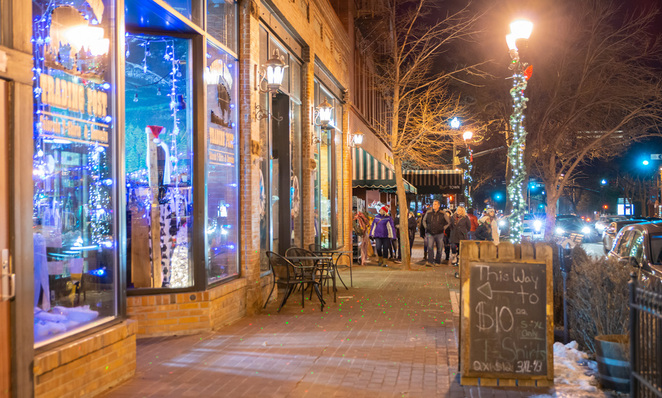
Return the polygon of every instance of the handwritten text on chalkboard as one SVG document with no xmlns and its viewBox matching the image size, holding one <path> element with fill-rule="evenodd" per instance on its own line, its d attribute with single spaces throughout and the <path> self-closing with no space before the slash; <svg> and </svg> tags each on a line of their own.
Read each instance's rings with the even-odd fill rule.
<svg viewBox="0 0 662 398">
<path fill-rule="evenodd" d="M 472 372 L 538 375 L 545 375 L 547 371 L 546 279 L 545 264 L 525 263 L 470 263 L 470 288 L 469 295 L 471 344 L 470 349 L 470 367 Z"/>
</svg>

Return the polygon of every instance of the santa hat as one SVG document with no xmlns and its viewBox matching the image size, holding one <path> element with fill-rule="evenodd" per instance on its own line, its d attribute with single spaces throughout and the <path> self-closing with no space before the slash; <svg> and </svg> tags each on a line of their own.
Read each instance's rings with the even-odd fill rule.
<svg viewBox="0 0 662 398">
<path fill-rule="evenodd" d="M 386 213 L 390 212 L 389 211 L 389 210 L 388 206 L 384 206 L 382 207 L 381 207 L 380 211 L 384 211 Z"/>
</svg>

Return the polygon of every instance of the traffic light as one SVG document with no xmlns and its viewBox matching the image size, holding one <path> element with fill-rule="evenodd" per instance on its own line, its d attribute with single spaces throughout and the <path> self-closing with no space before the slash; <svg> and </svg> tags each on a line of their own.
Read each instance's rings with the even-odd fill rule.
<svg viewBox="0 0 662 398">
<path fill-rule="evenodd" d="M 604 204 L 606 205 L 603 205 L 603 209 L 607 210 L 608 209 L 608 205 Z"/>
</svg>

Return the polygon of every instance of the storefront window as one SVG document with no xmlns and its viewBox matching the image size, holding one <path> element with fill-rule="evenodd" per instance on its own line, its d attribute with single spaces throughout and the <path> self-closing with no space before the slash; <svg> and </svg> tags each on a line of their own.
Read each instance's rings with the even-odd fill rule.
<svg viewBox="0 0 662 398">
<path fill-rule="evenodd" d="M 303 228 L 302 205 L 301 187 L 302 169 L 302 155 L 301 132 L 301 105 L 293 101 L 291 112 L 291 135 L 290 139 L 291 151 L 291 158 L 290 202 L 291 214 L 290 220 L 291 222 L 291 245 L 298 247 L 303 247 Z"/>
<path fill-rule="evenodd" d="M 336 170 L 335 177 L 336 182 L 335 186 L 336 230 L 336 237 L 335 247 L 338 248 L 342 247 L 344 243 L 344 209 L 343 173 L 343 134 L 341 130 L 334 130 L 334 146 L 335 156 L 334 158 Z M 342 125 L 342 113 L 336 112 L 336 119 L 339 124 L 340 129 Z M 341 108 L 339 104 L 337 108 Z"/>
<path fill-rule="evenodd" d="M 114 79 L 110 72 L 112 56 L 111 1 L 98 2 L 101 7 L 93 7 L 85 1 L 33 1 L 34 101 L 35 114 L 33 171 L 34 193 L 33 201 L 34 283 L 34 341 L 39 346 L 111 319 L 117 315 L 116 290 L 116 213 L 113 207 L 116 183 L 114 172 L 114 114 L 113 107 Z"/>
<path fill-rule="evenodd" d="M 236 35 L 237 19 L 236 12 L 237 6 L 235 1 L 231 0 L 207 0 L 207 31 L 215 38 L 232 50 L 237 52 L 237 42 Z"/>
<path fill-rule="evenodd" d="M 315 148 L 314 157 L 318 167 L 315 176 L 315 203 L 316 209 L 315 220 L 316 242 L 323 248 L 337 248 L 343 245 L 342 229 L 344 224 L 343 220 L 342 175 L 342 150 L 343 146 L 342 135 L 342 107 L 337 99 L 316 81 L 315 86 L 315 107 L 326 101 L 334 107 L 330 127 L 326 129 L 316 126 L 315 131 L 320 143 Z"/>
<path fill-rule="evenodd" d="M 192 4 L 191 0 L 166 0 L 166 3 L 170 5 L 174 9 L 188 19 L 192 19 Z"/>
<path fill-rule="evenodd" d="M 319 171 L 320 175 L 320 239 L 320 243 L 323 248 L 332 248 L 332 198 L 331 194 L 332 182 L 332 154 L 331 149 L 332 147 L 330 138 L 332 131 L 328 130 L 323 130 L 319 133 L 321 134 Z"/>
<path fill-rule="evenodd" d="M 126 33 L 125 136 L 127 223 L 127 257 L 128 287 L 139 288 L 180 288 L 193 286 L 193 273 L 191 255 L 191 240 L 193 199 L 192 190 L 192 128 L 190 58 L 190 40 L 166 36 Z"/>
<path fill-rule="evenodd" d="M 208 281 L 212 283 L 238 274 L 239 211 L 239 192 L 237 128 L 237 67 L 236 60 L 212 45 L 208 43 L 207 54 L 207 68 L 205 76 L 207 87 L 208 158 L 207 173 L 208 207 L 208 216 L 206 236 L 208 251 Z"/>
</svg>

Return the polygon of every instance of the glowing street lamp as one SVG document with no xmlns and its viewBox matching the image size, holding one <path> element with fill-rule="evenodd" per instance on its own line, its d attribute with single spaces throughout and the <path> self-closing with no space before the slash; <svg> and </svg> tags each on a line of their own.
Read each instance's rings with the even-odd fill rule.
<svg viewBox="0 0 662 398">
<path fill-rule="evenodd" d="M 518 45 L 529 38 L 533 29 L 533 25 L 530 21 L 522 20 L 517 20 L 510 23 L 511 33 L 506 36 L 506 41 L 509 49 L 509 53 L 512 61 L 509 67 L 513 72 L 513 87 L 510 91 L 513 102 L 513 112 L 510 118 L 510 126 L 512 133 L 512 142 L 508 151 L 509 162 L 512 166 L 512 174 L 507 189 L 507 193 L 513 206 L 511 216 L 511 240 L 516 243 L 521 241 L 524 228 L 524 216 L 526 212 L 527 202 L 524 197 L 525 189 L 526 170 L 524 162 L 524 153 L 526 142 L 526 131 L 523 124 L 524 118 L 524 112 L 528 100 L 524 94 L 527 85 L 527 81 L 531 76 L 532 68 L 520 60 Z"/>
</svg>

